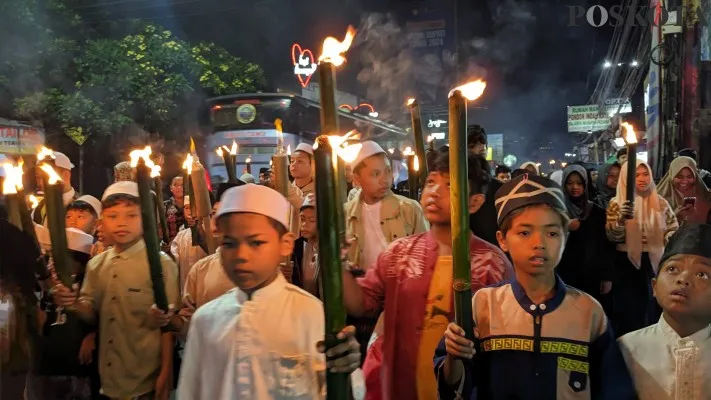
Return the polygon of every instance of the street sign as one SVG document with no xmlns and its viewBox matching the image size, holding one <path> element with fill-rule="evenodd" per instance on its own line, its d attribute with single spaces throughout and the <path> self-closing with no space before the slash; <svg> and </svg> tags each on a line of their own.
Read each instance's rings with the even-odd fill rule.
<svg viewBox="0 0 711 400">
<path fill-rule="evenodd" d="M 88 138 L 89 134 L 84 132 L 81 127 L 71 127 L 69 128 L 65 128 L 65 134 L 73 140 L 77 145 L 81 146 L 85 143 Z"/>
<path fill-rule="evenodd" d="M 568 120 L 568 132 L 581 132 L 598 131 L 606 129 L 610 126 L 610 116 L 600 113 L 598 104 L 593 105 L 577 106 L 568 106 L 567 110 Z"/>
</svg>

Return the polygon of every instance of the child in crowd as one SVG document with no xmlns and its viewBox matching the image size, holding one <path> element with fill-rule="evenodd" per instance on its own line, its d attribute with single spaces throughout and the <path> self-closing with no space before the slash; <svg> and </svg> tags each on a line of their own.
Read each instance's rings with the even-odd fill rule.
<svg viewBox="0 0 711 400">
<path fill-rule="evenodd" d="M 318 262 L 318 230 L 316 216 L 316 210 L 315 195 L 311 194 L 306 196 L 300 211 L 301 226 L 300 231 L 301 236 L 295 241 L 294 252 L 292 256 L 292 260 L 294 264 L 294 270 L 291 283 L 307 291 L 316 297 L 321 298 L 321 281 L 320 270 Z"/>
<path fill-rule="evenodd" d="M 711 225 L 699 224 L 686 224 L 681 227 L 670 240 L 661 259 L 659 271 L 652 283 L 656 299 L 663 310 L 662 316 L 656 324 L 624 335 L 619 341 L 622 352 L 635 384 L 640 400 L 694 400 L 711 399 L 711 302 Z"/>
<path fill-rule="evenodd" d="M 77 313 L 89 323 L 99 325 L 99 369 L 103 394 L 112 399 L 132 398 L 141 400 L 154 398 L 167 399 L 170 388 L 170 377 L 172 369 L 173 345 L 172 333 L 160 331 L 160 323 L 151 317 L 154 304 L 154 295 L 142 229 L 140 204 L 137 183 L 128 181 L 121 181 L 108 186 L 102 198 L 103 232 L 114 246 L 110 249 L 93 258 L 88 265 L 78 301 L 74 292 L 60 284 L 55 287 L 60 305 L 76 307 Z M 176 266 L 167 255 L 161 253 L 162 273 L 168 302 L 172 305 L 179 304 L 179 295 Z"/>
<path fill-rule="evenodd" d="M 350 313 L 355 316 L 375 316 L 383 310 L 383 333 L 370 348 L 368 356 L 382 354 L 382 373 L 376 384 L 367 385 L 367 399 L 414 399 L 427 400 L 436 398 L 437 390 L 435 376 L 432 371 L 432 356 L 448 322 L 454 319 L 452 280 L 453 282 L 452 249 L 451 204 L 449 183 L 449 153 L 445 148 L 436 153 L 422 193 L 422 204 L 425 216 L 430 225 L 430 231 L 395 240 L 377 259 L 376 264 L 366 271 L 365 277 L 356 281 L 350 273 L 344 273 L 344 300 Z M 501 250 L 472 234 L 469 238 L 472 282 L 471 287 L 473 291 L 501 281 L 512 274 L 512 267 Z M 469 213 L 477 212 L 484 203 L 489 179 L 476 156 L 470 155 L 468 159 Z M 379 367 L 370 362 L 368 370 L 378 372 Z M 372 376 L 367 376 L 368 381 L 372 382 Z"/>
<path fill-rule="evenodd" d="M 557 399 L 571 398 L 634 399 L 634 390 L 602 307 L 589 295 L 566 285 L 556 276 L 555 269 L 563 253 L 569 223 L 566 211 L 565 197 L 561 188 L 551 180 L 532 174 L 526 174 L 507 183 L 498 191 L 496 201 L 499 230 L 497 236 L 501 248 L 511 255 L 516 273 L 514 280 L 477 291 L 472 298 L 475 343 L 467 339 L 461 327 L 451 322 L 436 352 L 435 365 L 440 399 L 468 398 L 489 399 Z"/>
<path fill-rule="evenodd" d="M 288 283 L 280 271 L 280 261 L 292 253 L 294 237 L 289 231 L 289 202 L 275 190 L 260 185 L 248 184 L 227 190 L 222 197 L 216 216 L 221 248 L 220 256 L 224 271 L 237 287 L 198 309 L 192 317 L 178 391 L 179 398 L 188 400 L 293 398 L 316 399 L 322 396 L 325 367 L 337 372 L 351 372 L 357 368 L 360 359 L 359 348 L 354 339 L 354 327 L 347 327 L 337 336 L 348 341 L 326 351 L 330 361 L 325 363 L 322 344 L 317 350 L 317 344 L 324 339 L 324 310 L 320 301 L 306 292 Z"/>
<path fill-rule="evenodd" d="M 79 229 L 85 233 L 91 235 L 95 235 L 99 217 L 101 214 L 101 202 L 92 196 L 88 195 L 84 195 L 75 200 L 67 206 L 65 217 L 67 227 Z"/>
<path fill-rule="evenodd" d="M 55 306 L 52 297 L 53 289 L 43 298 L 42 305 L 47 317 L 42 330 L 42 338 L 40 343 L 38 364 L 35 373 L 31 375 L 28 385 L 28 398 L 35 400 L 72 399 L 87 400 L 91 398 L 91 386 L 97 386 L 90 381 L 98 379 L 98 370 L 94 357 L 96 329 L 85 323 L 74 313 Z M 81 285 L 94 242 L 94 237 L 76 228 L 71 227 L 66 229 L 67 243 L 73 270 L 72 277 L 77 288 Z M 55 284 L 59 282 L 57 274 L 53 267 L 49 267 Z M 76 212 L 80 210 L 76 204 L 72 203 Z M 79 216 L 75 221 L 84 219 Z"/>
</svg>

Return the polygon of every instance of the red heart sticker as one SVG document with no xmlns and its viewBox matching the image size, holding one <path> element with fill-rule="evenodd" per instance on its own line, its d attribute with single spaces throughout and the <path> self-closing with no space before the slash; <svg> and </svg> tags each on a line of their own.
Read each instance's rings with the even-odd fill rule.
<svg viewBox="0 0 711 400">
<path fill-rule="evenodd" d="M 292 47 L 292 60 L 294 67 L 294 72 L 303 88 L 307 87 L 313 74 L 316 69 L 315 59 L 310 49 L 302 49 L 300 45 L 295 43 Z"/>
</svg>

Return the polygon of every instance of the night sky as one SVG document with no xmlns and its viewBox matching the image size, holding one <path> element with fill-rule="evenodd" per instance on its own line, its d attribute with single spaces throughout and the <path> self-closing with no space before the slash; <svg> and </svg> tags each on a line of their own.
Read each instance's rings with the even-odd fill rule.
<svg viewBox="0 0 711 400">
<path fill-rule="evenodd" d="M 588 2 L 584 0 L 538 1 L 488 0 L 469 9 L 460 8 L 460 47 L 467 56 L 466 70 L 460 75 L 485 73 L 489 85 L 480 105 L 487 108 L 470 110 L 470 121 L 483 125 L 489 133 L 506 133 L 506 153 L 514 152 L 526 157 L 543 159 L 569 151 L 576 137 L 566 131 L 566 106 L 585 104 L 594 88 L 609 45 L 612 29 L 587 27 L 582 19 L 579 27 L 568 27 L 569 5 L 617 4 L 611 1 Z M 129 18 L 139 17 L 151 19 L 190 41 L 213 41 L 225 47 L 234 54 L 262 65 L 274 87 L 296 90 L 290 57 L 291 44 L 297 42 L 316 51 L 326 35 L 342 37 L 349 23 L 361 29 L 370 16 L 380 15 L 379 21 L 389 21 L 385 13 L 402 9 L 408 1 L 312 0 L 289 1 L 279 0 L 256 0 L 252 2 L 217 0 L 106 0 L 104 6 L 82 10 L 84 14 L 110 11 L 106 19 L 96 14 L 88 14 L 97 22 L 113 21 L 118 27 Z M 359 31 L 369 40 L 361 40 L 349 53 L 349 62 L 339 75 L 339 85 L 343 90 L 367 97 L 386 115 L 398 112 L 399 102 L 411 81 L 408 70 L 400 68 L 382 72 L 378 78 L 363 82 L 363 77 L 373 65 L 390 62 L 405 45 L 400 32 L 393 33 L 391 45 L 374 46 L 372 41 L 382 37 L 383 25 Z M 551 154 L 535 154 L 538 147 L 553 147 Z M 387 94 L 380 85 L 386 81 L 394 85 Z M 410 63 L 417 67 L 418 60 L 406 58 L 399 65 Z"/>
</svg>

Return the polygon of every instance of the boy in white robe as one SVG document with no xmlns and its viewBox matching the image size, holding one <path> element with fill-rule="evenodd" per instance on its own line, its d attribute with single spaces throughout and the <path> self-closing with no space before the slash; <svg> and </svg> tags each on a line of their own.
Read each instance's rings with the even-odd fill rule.
<svg viewBox="0 0 711 400">
<path fill-rule="evenodd" d="M 188 400 L 235 399 L 323 399 L 324 370 L 329 367 L 333 372 L 350 373 L 358 367 L 360 358 L 359 345 L 354 338 L 355 328 L 347 327 L 337 336 L 346 341 L 326 351 L 329 361 L 325 362 L 322 343 L 325 331 L 323 306 L 319 300 L 310 294 L 288 283 L 280 271 L 280 261 L 291 254 L 295 238 L 289 231 L 289 202 L 277 192 L 265 186 L 248 184 L 227 190 L 222 197 L 216 216 L 220 243 L 220 257 L 225 272 L 237 287 L 198 309 L 192 317 L 178 389 L 178 398 Z"/>
<path fill-rule="evenodd" d="M 699 224 L 684 224 L 670 240 L 665 249 L 656 278 L 652 282 L 655 296 L 664 313 L 657 324 L 627 334 L 619 339 L 619 344 L 635 385 L 640 400 L 701 400 L 711 399 L 711 315 L 711 225 Z"/>
</svg>

